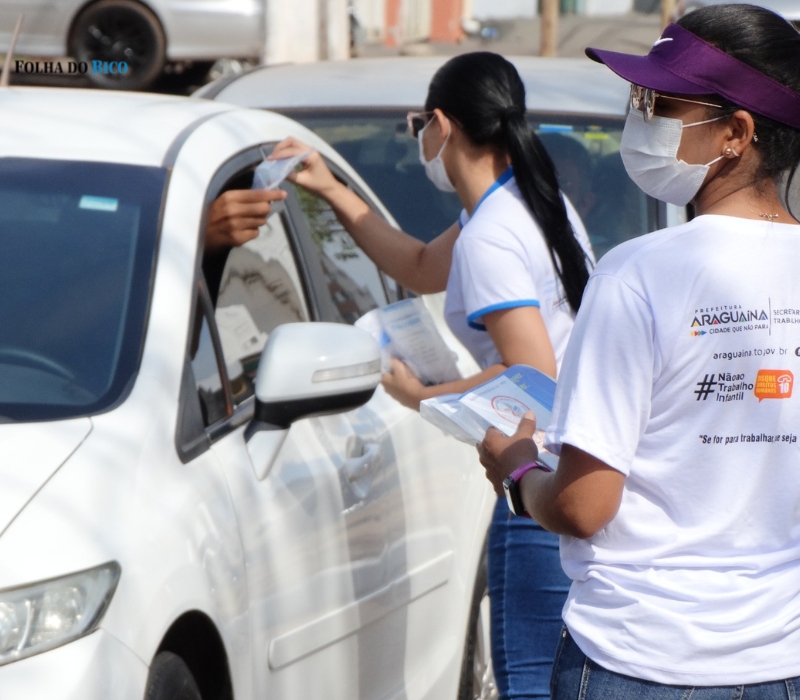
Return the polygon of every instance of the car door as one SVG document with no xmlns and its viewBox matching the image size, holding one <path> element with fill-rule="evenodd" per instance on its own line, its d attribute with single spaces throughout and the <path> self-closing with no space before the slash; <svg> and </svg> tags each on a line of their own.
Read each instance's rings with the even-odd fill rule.
<svg viewBox="0 0 800 700">
<path fill-rule="evenodd" d="M 345 414 L 298 419 L 288 430 L 263 431 L 252 436 L 247 430 L 253 414 L 255 375 L 261 350 L 274 326 L 288 322 L 318 319 L 317 301 L 308 293 L 309 284 L 286 211 L 279 203 L 256 239 L 224 253 L 204 257 L 201 288 L 207 284 L 207 292 L 199 294 L 198 313 L 204 314 L 220 370 L 221 394 L 215 378 L 196 384 L 202 399 L 217 394 L 207 406 L 205 435 L 225 469 L 237 512 L 246 562 L 250 617 L 249 630 L 254 657 L 253 686 L 256 696 L 283 697 L 315 696 L 374 699 L 382 697 L 381 678 L 368 672 L 364 634 L 374 616 L 380 612 L 386 580 L 384 555 L 386 544 L 382 515 L 375 495 L 385 489 L 382 455 L 374 442 L 362 440 Z"/>
<path fill-rule="evenodd" d="M 463 627 L 471 598 L 474 572 L 484 541 L 488 510 L 485 506 L 491 495 L 473 448 L 453 440 L 422 419 L 418 413 L 401 405 L 379 387 L 368 404 L 346 415 L 362 442 L 379 445 L 386 477 L 375 497 L 380 503 L 388 545 L 385 558 L 388 581 L 386 612 L 373 624 L 370 638 L 384 653 L 369 660 L 383 676 L 387 694 L 410 688 L 409 697 L 436 697 L 443 674 L 460 665 L 464 637 L 455 632 Z M 312 271 L 312 283 L 325 321 L 350 322 L 387 298 L 396 297 L 394 283 L 384 278 L 338 223 L 329 205 L 316 196 L 298 188 L 284 186 L 290 193 L 286 203 Z M 337 176 L 375 208 L 368 196 L 346 173 L 330 164 Z"/>
</svg>

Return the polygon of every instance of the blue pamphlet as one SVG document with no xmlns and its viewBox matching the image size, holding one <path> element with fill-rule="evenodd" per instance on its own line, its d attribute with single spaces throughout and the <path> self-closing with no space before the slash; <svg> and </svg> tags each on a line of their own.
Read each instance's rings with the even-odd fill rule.
<svg viewBox="0 0 800 700">
<path fill-rule="evenodd" d="M 463 394 L 448 394 L 423 401 L 420 410 L 422 417 L 460 440 L 473 444 L 481 443 L 488 427 L 495 427 L 508 436 L 514 433 L 523 415 L 530 410 L 536 415 L 537 429 L 533 439 L 537 443 L 542 461 L 552 468 L 556 468 L 558 458 L 543 449 L 542 440 L 552 412 L 556 383 L 552 378 L 533 368 L 523 365 L 514 365 L 491 380 Z"/>
</svg>

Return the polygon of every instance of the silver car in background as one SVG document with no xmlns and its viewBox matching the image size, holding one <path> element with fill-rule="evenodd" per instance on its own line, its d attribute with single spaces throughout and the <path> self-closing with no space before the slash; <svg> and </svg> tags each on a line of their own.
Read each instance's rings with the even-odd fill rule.
<svg viewBox="0 0 800 700">
<path fill-rule="evenodd" d="M 7 51 L 18 16 L 24 13 L 24 21 L 15 52 L 17 56 L 44 57 L 70 57 L 86 68 L 85 76 L 98 86 L 131 89 L 145 89 L 171 64 L 200 72 L 207 71 L 213 61 L 222 57 L 248 59 L 258 59 L 263 41 L 263 2 L 258 0 L 93 0 L 5 0 L 0 0 L 0 52 Z M 94 60 L 106 65 L 123 63 L 127 65 L 126 73 L 93 70 Z"/>
<path fill-rule="evenodd" d="M 457 195 L 438 192 L 427 179 L 419 159 L 418 143 L 407 134 L 406 111 L 421 109 L 431 77 L 448 58 L 440 56 L 367 59 L 316 64 L 262 67 L 208 84 L 194 95 L 249 107 L 277 110 L 299 121 L 333 145 L 370 185 L 405 231 L 427 242 L 457 220 L 461 207 Z M 589 59 L 521 57 L 510 57 L 526 85 L 528 118 L 556 164 L 561 185 L 581 215 L 590 235 L 596 258 L 623 240 L 685 220 L 686 209 L 666 205 L 646 196 L 626 175 L 619 153 L 619 143 L 629 104 L 629 84 Z"/>
</svg>

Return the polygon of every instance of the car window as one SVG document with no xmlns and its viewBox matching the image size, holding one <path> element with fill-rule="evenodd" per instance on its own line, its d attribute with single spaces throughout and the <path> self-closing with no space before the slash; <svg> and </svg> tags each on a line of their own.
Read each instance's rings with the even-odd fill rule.
<svg viewBox="0 0 800 700">
<path fill-rule="evenodd" d="M 387 297 L 382 278 L 376 267 L 367 257 L 341 225 L 331 207 L 320 197 L 306 190 L 285 183 L 281 186 L 292 193 L 289 211 L 300 235 L 306 237 L 306 255 L 311 257 L 312 266 L 320 283 L 317 292 L 322 297 L 320 305 L 321 320 L 352 324 L 366 312 L 388 303 Z"/>
<path fill-rule="evenodd" d="M 224 388 L 208 319 L 199 303 L 193 331 L 194 335 L 190 350 L 191 366 L 200 403 L 204 426 L 210 426 L 228 416 L 228 409 L 226 404 Z"/>
<path fill-rule="evenodd" d="M 98 412 L 113 404 L 128 390 L 138 369 L 149 302 L 162 199 L 167 176 L 167 169 L 118 164 L 4 158 L 0 160 L 0 286 L 3 302 L 0 306 L 0 414 L 7 420 L 49 420 Z"/>
<path fill-rule="evenodd" d="M 256 238 L 228 252 L 215 296 L 215 319 L 235 402 L 239 403 L 253 395 L 255 378 L 261 353 L 272 330 L 279 324 L 309 320 L 308 305 L 287 226 L 283 207 L 279 204 L 273 206 L 273 212 Z"/>
<path fill-rule="evenodd" d="M 440 192 L 430 183 L 420 162 L 418 143 L 407 134 L 405 113 L 357 113 L 342 111 L 329 116 L 300 113 L 292 115 L 327 141 L 350 163 L 394 217 L 403 230 L 424 241 L 430 241 L 451 226 L 458 218 L 461 208 L 457 194 Z"/>
<path fill-rule="evenodd" d="M 555 162 L 562 188 L 578 210 L 589 232 L 597 258 L 624 240 L 661 227 L 658 203 L 639 190 L 626 174 L 619 155 L 619 146 L 624 120 L 619 118 L 566 115 L 539 116 L 529 112 L 529 120 Z M 420 163 L 418 143 L 408 135 L 404 112 L 392 110 L 335 110 L 308 112 L 301 110 L 286 110 L 288 114 L 302 122 L 331 144 L 355 168 L 392 214 L 404 230 L 423 241 L 429 241 L 450 226 L 458 217 L 461 206 L 456 194 L 439 192 L 428 180 Z"/>
<path fill-rule="evenodd" d="M 582 219 L 591 239 L 597 260 L 610 249 L 626 240 L 659 228 L 658 203 L 644 194 L 627 175 L 618 151 L 623 123 L 607 122 L 594 123 L 576 119 L 569 123 L 554 123 L 548 120 L 531 122 L 554 163 L 562 190 L 572 202 Z"/>
</svg>

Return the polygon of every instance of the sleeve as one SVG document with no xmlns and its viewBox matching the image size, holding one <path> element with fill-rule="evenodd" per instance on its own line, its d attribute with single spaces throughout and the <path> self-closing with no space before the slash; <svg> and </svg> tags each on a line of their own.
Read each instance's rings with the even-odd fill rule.
<svg viewBox="0 0 800 700">
<path fill-rule="evenodd" d="M 471 231 L 459 241 L 454 252 L 461 274 L 462 291 L 468 324 L 474 329 L 486 331 L 481 319 L 485 314 L 500 310 L 524 306 L 540 306 L 533 273 L 525 250 L 516 237 L 501 229 L 486 228 L 478 232 Z"/>
<path fill-rule="evenodd" d="M 648 302 L 616 276 L 595 273 L 587 286 L 568 345 L 558 380 L 553 411 L 545 439 L 546 448 L 558 455 L 565 443 L 581 449 L 627 476 L 649 417 L 654 373 L 654 323 L 652 311 Z"/>
</svg>

